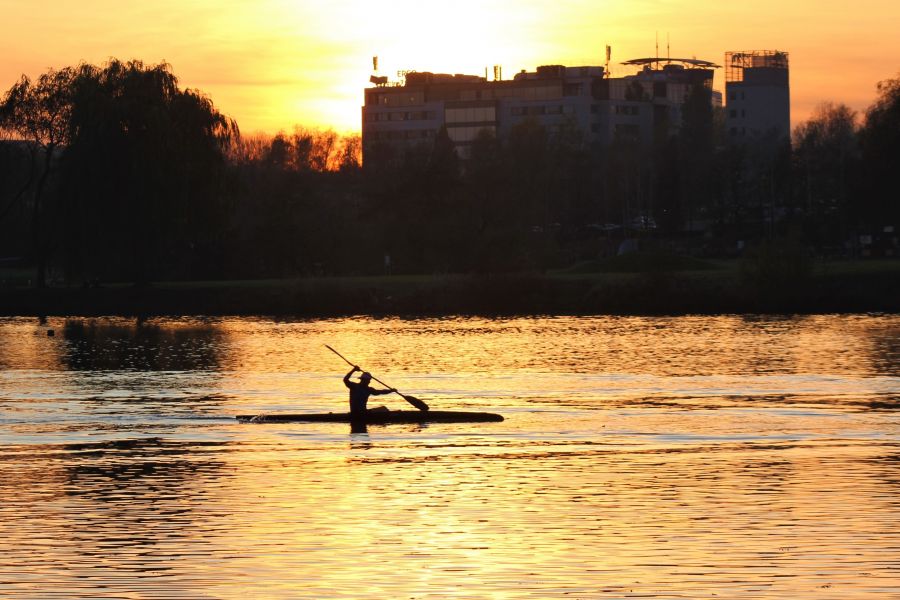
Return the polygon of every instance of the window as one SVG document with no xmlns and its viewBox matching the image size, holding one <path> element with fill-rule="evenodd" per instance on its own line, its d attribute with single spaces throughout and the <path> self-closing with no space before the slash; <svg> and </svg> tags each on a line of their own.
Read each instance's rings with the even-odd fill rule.
<svg viewBox="0 0 900 600">
<path fill-rule="evenodd" d="M 746 111 L 747 110 L 743 109 L 741 111 L 741 117 L 744 118 L 746 117 Z"/>
<path fill-rule="evenodd" d="M 511 110 L 511 115 L 514 116 L 521 116 L 527 113 L 525 107 L 518 106 L 520 107 L 512 107 Z"/>
<path fill-rule="evenodd" d="M 564 85 L 563 92 L 563 96 L 577 96 L 581 95 L 582 91 L 582 83 L 568 83 Z"/>
<path fill-rule="evenodd" d="M 486 130 L 491 133 L 495 133 L 495 128 L 492 126 L 488 127 L 466 126 L 455 126 L 453 127 L 448 127 L 447 132 L 451 140 L 455 143 L 466 143 L 474 140 L 482 130 Z"/>
<path fill-rule="evenodd" d="M 732 118 L 736 118 L 737 116 L 737 110 L 735 109 L 731 109 L 729 112 L 729 117 Z"/>
<path fill-rule="evenodd" d="M 496 120 L 495 109 L 492 105 L 488 107 L 471 107 L 449 108 L 445 110 L 445 119 L 447 123 L 466 123 L 491 122 Z"/>
<path fill-rule="evenodd" d="M 562 114 L 562 106 L 558 105 L 552 105 L 547 107 L 546 112 L 548 114 Z"/>
</svg>

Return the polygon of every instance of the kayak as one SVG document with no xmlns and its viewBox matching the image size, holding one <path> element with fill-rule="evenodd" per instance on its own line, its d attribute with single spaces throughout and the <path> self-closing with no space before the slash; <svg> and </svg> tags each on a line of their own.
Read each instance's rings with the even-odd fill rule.
<svg viewBox="0 0 900 600">
<path fill-rule="evenodd" d="M 404 411 L 368 411 L 363 415 L 352 415 L 348 413 L 273 414 L 247 415 L 236 415 L 237 421 L 250 423 L 325 422 L 384 424 L 425 423 L 457 423 L 480 422 L 499 422 L 504 420 L 501 415 L 483 412 L 443 411 Z"/>
</svg>

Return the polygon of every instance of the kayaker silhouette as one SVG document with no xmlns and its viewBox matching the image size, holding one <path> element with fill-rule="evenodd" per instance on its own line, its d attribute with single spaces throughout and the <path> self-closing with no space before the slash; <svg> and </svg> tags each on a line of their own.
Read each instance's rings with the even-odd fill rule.
<svg viewBox="0 0 900 600">
<path fill-rule="evenodd" d="M 397 392 L 395 388 L 381 389 L 376 389 L 369 386 L 372 376 L 367 372 L 362 372 L 358 382 L 351 381 L 350 378 L 355 372 L 362 371 L 359 367 L 354 365 L 352 370 L 346 374 L 343 379 L 344 383 L 350 391 L 349 395 L 350 409 L 351 415 L 364 415 L 367 410 L 367 403 L 370 395 L 385 395 Z M 381 407 L 373 410 L 386 411 L 386 407 Z"/>
</svg>

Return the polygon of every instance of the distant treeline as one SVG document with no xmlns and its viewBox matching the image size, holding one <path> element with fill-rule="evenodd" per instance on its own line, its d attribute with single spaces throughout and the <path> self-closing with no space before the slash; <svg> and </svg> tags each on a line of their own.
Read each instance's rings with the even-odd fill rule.
<svg viewBox="0 0 900 600">
<path fill-rule="evenodd" d="M 364 170 L 360 137 L 300 128 L 273 136 L 246 136 L 199 91 L 181 88 L 169 65 L 114 61 L 101 66 L 83 64 L 20 80 L 4 94 L 0 110 L 0 266 L 35 266 L 37 286 L 49 281 L 91 285 L 96 282 L 285 277 L 302 275 L 406 273 L 495 273 L 564 267 L 615 252 L 624 242 L 706 256 L 734 256 L 742 246 L 788 238 L 791 246 L 824 254 L 854 255 L 865 238 L 870 251 L 898 222 L 897 168 L 900 163 L 900 78 L 880 83 L 878 99 L 862 118 L 845 106 L 828 104 L 795 130 L 794 141 L 763 139 L 744 144 L 726 144 L 722 115 L 712 108 L 708 90 L 698 87 L 686 102 L 678 135 L 663 126 L 650 148 L 624 138 L 605 148 L 590 147 L 574 125 L 551 135 L 533 120 L 519 124 L 502 142 L 485 133 L 473 142 L 470 158 L 461 162 L 445 130 L 427 145 L 387 158 L 377 146 Z"/>
</svg>

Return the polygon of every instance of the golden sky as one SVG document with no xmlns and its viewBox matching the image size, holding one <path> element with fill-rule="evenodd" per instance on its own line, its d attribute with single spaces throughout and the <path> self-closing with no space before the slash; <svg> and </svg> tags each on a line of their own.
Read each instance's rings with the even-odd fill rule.
<svg viewBox="0 0 900 600">
<path fill-rule="evenodd" d="M 900 3 L 895 0 L 757 0 L 753 2 L 705 2 L 681 0 L 355 0 L 156 0 L 148 3 L 129 0 L 0 0 L 0 89 L 7 90 L 22 73 L 33 76 L 47 69 L 84 61 L 100 63 L 111 57 L 171 63 L 183 86 L 199 88 L 210 95 L 220 110 L 237 120 L 243 132 L 289 130 L 296 124 L 334 128 L 342 132 L 358 130 L 363 87 L 367 86 L 374 54 L 379 56 L 382 75 L 404 69 L 483 74 L 486 66 L 502 64 L 504 77 L 541 64 L 602 64 L 605 45 L 613 46 L 613 62 L 653 55 L 657 31 L 663 55 L 668 33 L 673 57 L 696 57 L 722 64 L 726 50 L 776 49 L 790 52 L 793 117 L 795 124 L 823 101 L 844 102 L 861 111 L 874 99 L 876 82 L 900 74 Z M 719 73 L 715 87 L 724 87 Z"/>
</svg>

